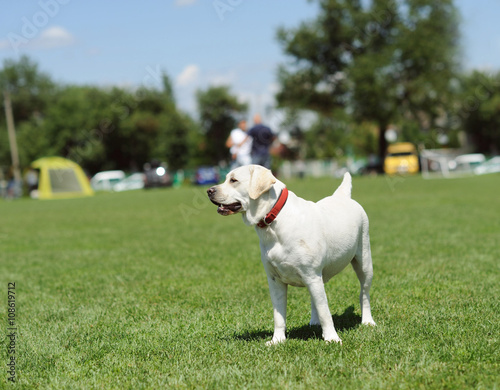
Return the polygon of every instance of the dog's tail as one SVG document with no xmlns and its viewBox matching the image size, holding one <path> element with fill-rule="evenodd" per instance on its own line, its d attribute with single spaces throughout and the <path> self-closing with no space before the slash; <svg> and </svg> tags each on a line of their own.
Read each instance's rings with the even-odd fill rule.
<svg viewBox="0 0 500 390">
<path fill-rule="evenodd" d="M 346 172 L 344 176 L 343 180 L 341 184 L 337 189 L 334 194 L 340 193 L 341 194 L 348 197 L 349 198 L 351 198 L 352 183 L 352 179 L 350 173 Z"/>
</svg>

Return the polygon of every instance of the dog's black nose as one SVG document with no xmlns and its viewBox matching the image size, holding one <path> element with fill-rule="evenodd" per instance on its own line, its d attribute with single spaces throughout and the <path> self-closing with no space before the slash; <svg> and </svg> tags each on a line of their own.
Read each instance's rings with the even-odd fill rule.
<svg viewBox="0 0 500 390">
<path fill-rule="evenodd" d="M 207 192 L 208 196 L 210 196 L 214 195 L 216 191 L 215 187 L 212 187 L 208 189 Z"/>
</svg>

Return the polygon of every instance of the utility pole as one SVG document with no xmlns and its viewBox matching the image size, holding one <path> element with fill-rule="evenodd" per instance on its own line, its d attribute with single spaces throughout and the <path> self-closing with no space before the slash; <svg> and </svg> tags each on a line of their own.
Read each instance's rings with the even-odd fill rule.
<svg viewBox="0 0 500 390">
<path fill-rule="evenodd" d="M 6 88 L 3 92 L 4 98 L 4 103 L 6 118 L 9 141 L 11 153 L 13 173 L 15 182 L 16 189 L 21 187 L 21 177 L 19 159 L 15 129 L 11 103 L 10 94 Z"/>
</svg>

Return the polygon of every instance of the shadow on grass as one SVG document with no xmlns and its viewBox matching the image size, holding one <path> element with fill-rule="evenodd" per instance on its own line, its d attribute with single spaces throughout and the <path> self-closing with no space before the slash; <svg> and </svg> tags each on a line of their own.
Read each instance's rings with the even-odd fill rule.
<svg viewBox="0 0 500 390">
<path fill-rule="evenodd" d="M 344 313 L 340 315 L 332 315 L 335 327 L 338 332 L 355 328 L 361 324 L 361 316 L 354 313 L 354 306 L 351 305 L 345 309 Z M 307 324 L 303 326 L 292 328 L 287 331 L 287 338 L 292 339 L 300 339 L 304 340 L 315 339 L 322 339 L 322 331 L 320 326 L 311 326 Z M 272 338 L 273 332 L 262 330 L 253 330 L 245 332 L 234 334 L 232 338 L 238 340 L 252 341 L 259 340 L 266 340 Z"/>
</svg>

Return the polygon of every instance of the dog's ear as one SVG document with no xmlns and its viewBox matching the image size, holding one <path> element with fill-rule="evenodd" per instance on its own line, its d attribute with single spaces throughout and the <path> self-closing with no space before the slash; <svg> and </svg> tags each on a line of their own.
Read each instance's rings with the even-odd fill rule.
<svg viewBox="0 0 500 390">
<path fill-rule="evenodd" d="M 249 194 L 250 198 L 254 200 L 258 198 L 263 194 L 271 189 L 271 188 L 276 182 L 276 178 L 273 176 L 271 171 L 263 167 L 259 166 L 251 167 L 251 175 L 249 187 Z"/>
</svg>

